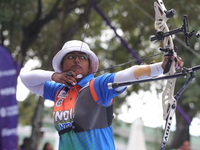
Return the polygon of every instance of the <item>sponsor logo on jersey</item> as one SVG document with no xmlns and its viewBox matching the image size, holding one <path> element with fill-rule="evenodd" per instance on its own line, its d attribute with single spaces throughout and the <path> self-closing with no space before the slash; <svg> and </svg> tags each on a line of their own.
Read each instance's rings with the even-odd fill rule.
<svg viewBox="0 0 200 150">
<path fill-rule="evenodd" d="M 58 93 L 58 98 L 66 98 L 68 94 L 65 90 L 61 90 L 59 94 Z"/>
<path fill-rule="evenodd" d="M 58 101 L 57 99 L 56 106 L 57 107 L 61 106 L 64 100 L 65 99 L 59 99 Z"/>
<path fill-rule="evenodd" d="M 63 121 L 67 121 L 73 119 L 74 117 L 74 110 L 72 107 L 70 110 L 60 111 L 55 111 L 53 114 L 55 123 L 56 122 Z"/>
</svg>

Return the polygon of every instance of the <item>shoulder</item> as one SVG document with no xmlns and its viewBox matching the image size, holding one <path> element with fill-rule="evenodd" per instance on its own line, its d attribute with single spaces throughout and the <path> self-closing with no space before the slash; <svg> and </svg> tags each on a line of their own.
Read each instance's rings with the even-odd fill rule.
<svg viewBox="0 0 200 150">
<path fill-rule="evenodd" d="M 101 75 L 95 78 L 95 83 L 105 84 L 104 83 L 106 84 L 110 82 L 113 82 L 114 81 L 114 77 L 116 73 L 107 73 L 102 75 Z"/>
<path fill-rule="evenodd" d="M 49 89 L 53 90 L 57 90 L 56 89 L 58 90 L 64 87 L 65 87 L 65 85 L 61 83 L 57 83 L 53 81 L 49 81 L 45 82 L 44 86 L 44 90 L 47 89 L 51 90 Z"/>
<path fill-rule="evenodd" d="M 44 88 L 44 98 L 52 100 L 54 100 L 55 97 L 57 92 L 61 89 L 67 86 L 63 85 L 65 84 L 58 83 L 51 81 L 47 81 L 46 83 L 45 81 Z"/>
</svg>

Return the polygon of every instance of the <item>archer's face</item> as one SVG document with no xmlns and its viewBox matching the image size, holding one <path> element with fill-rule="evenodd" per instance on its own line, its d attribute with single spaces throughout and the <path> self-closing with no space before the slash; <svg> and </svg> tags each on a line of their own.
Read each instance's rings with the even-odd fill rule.
<svg viewBox="0 0 200 150">
<path fill-rule="evenodd" d="M 76 75 L 80 74 L 84 76 L 88 75 L 89 73 L 89 68 L 90 68 L 88 55 L 80 51 L 73 51 L 75 52 L 71 52 L 65 55 L 62 62 L 61 66 L 62 70 L 62 72 L 74 71 L 76 74 Z"/>
</svg>

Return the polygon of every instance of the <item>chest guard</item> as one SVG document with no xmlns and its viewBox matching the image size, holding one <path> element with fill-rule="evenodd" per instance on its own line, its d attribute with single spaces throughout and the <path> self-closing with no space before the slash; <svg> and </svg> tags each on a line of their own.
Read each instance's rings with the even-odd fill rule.
<svg viewBox="0 0 200 150">
<path fill-rule="evenodd" d="M 72 127 L 64 129 L 60 131 L 59 130 L 59 135 L 61 135 L 69 131 L 73 130 L 76 132 L 86 131 L 89 130 L 93 129 L 104 128 L 108 127 L 112 124 L 113 114 L 113 103 L 112 105 L 108 107 L 104 107 L 97 104 L 94 100 L 91 93 L 89 86 L 84 88 L 79 92 L 79 93 L 75 103 L 75 110 L 74 121 Z"/>
<path fill-rule="evenodd" d="M 108 107 L 104 107 L 97 104 L 92 97 L 89 86 L 87 87 L 81 91 L 80 92 L 77 99 L 75 106 L 75 114 L 74 121 L 76 129 L 75 130 L 79 132 L 79 131 L 83 131 L 100 128 L 104 128 L 108 127 L 112 124 L 113 114 L 113 105 L 112 105 Z"/>
</svg>

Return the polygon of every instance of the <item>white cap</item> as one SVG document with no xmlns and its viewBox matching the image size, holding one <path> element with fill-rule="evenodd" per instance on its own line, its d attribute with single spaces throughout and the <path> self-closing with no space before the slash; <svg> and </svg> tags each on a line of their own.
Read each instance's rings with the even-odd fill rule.
<svg viewBox="0 0 200 150">
<path fill-rule="evenodd" d="M 91 73 L 95 73 L 98 69 L 99 64 L 98 59 L 98 58 L 94 52 L 90 50 L 89 45 L 84 42 L 76 40 L 72 40 L 67 42 L 66 42 L 60 51 L 58 51 L 58 52 L 54 57 L 52 61 L 52 65 L 54 70 L 56 71 L 54 72 L 62 72 L 61 66 L 61 62 L 64 56 L 68 53 L 75 51 L 79 51 L 87 54 L 89 58 L 90 62 L 90 68 Z"/>
</svg>

